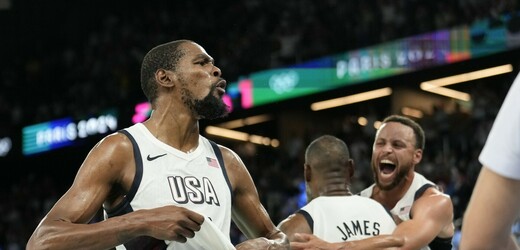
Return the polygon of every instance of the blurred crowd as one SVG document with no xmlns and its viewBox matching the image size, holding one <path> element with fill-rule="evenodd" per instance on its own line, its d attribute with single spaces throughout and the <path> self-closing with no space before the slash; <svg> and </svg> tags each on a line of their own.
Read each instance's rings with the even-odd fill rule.
<svg viewBox="0 0 520 250">
<path fill-rule="evenodd" d="M 481 19 L 520 10 L 516 0 L 467 0 L 378 0 L 374 1 L 358 0 L 341 1 L 337 0 L 241 1 L 153 1 L 145 3 L 129 3 L 120 8 L 119 4 L 94 1 L 87 6 L 77 6 L 67 1 L 55 1 L 71 10 L 55 16 L 53 3 L 45 3 L 45 7 L 25 1 L 14 2 L 10 13 L 0 13 L 14 25 L 9 45 L 16 46 L 1 53 L 6 56 L 0 62 L 0 128 L 18 127 L 68 116 L 80 118 L 113 107 L 123 107 L 130 110 L 137 102 L 145 100 L 139 86 L 140 62 L 147 50 L 160 43 L 181 38 L 188 38 L 198 42 L 213 56 L 229 82 L 251 72 L 286 65 L 413 35 L 475 22 Z M 441 105 L 435 107 L 433 112 L 418 120 L 426 130 L 427 144 L 423 162 L 418 170 L 444 188 L 453 198 L 455 209 L 455 219 L 460 221 L 480 166 L 476 159 L 511 81 L 505 81 L 489 89 L 476 87 L 472 97 L 476 100 L 470 109 L 447 109 Z M 237 145 L 235 149 L 243 159 L 255 180 L 263 203 L 275 224 L 302 205 L 302 189 L 301 170 L 303 162 L 303 150 L 322 130 L 318 126 L 308 129 L 308 134 L 296 136 L 279 148 L 275 149 L 247 144 Z M 13 184 L 2 184 L 0 208 L 0 249 L 24 249 L 27 240 L 41 218 L 65 190 L 50 176 L 27 175 L 13 177 Z M 334 134 L 346 141 L 357 164 L 356 181 L 353 185 L 353 191 L 359 191 L 372 182 L 369 164 L 372 142 L 375 130 L 360 126 L 352 117 L 344 117 L 336 121 Z M 243 237 L 234 230 L 233 239 L 237 243 Z M 40 28 L 32 35 L 29 28 Z M 378 114 L 364 114 L 382 119 Z M 21 22 L 23 16 L 32 19 Z"/>
<path fill-rule="evenodd" d="M 62 0 L 51 3 L 37 3 L 22 0 L 13 2 L 12 10 L 4 11 L 4 21 L 11 24 L 7 30 L 5 43 L 0 70 L 0 116 L 9 118 L 1 121 L 0 126 L 30 124 L 70 115 L 78 117 L 99 113 L 103 108 L 131 103 L 144 99 L 139 87 L 140 60 L 152 46 L 175 39 L 186 38 L 197 41 L 213 56 L 229 81 L 235 81 L 240 76 L 259 70 L 286 65 L 413 35 L 460 25 L 469 24 L 480 19 L 493 17 L 519 9 L 517 1 L 513 0 L 494 1 L 490 0 L 438 0 L 423 1 L 415 0 L 339 1 L 335 0 L 315 1 L 309 0 L 273 1 L 204 1 L 200 2 L 176 1 L 129 2 L 124 5 L 97 0 L 82 5 Z M 64 13 L 54 14 L 58 9 L 65 9 Z"/>
</svg>

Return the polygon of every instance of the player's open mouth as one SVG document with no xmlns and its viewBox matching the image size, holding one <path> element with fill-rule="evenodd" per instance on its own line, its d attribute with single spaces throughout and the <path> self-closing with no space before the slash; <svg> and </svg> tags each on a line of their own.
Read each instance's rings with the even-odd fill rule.
<svg viewBox="0 0 520 250">
<path fill-rule="evenodd" d="M 379 166 L 379 170 L 382 175 L 388 176 L 393 174 L 396 168 L 396 167 L 395 163 L 389 160 L 385 159 L 383 160 L 381 160 Z"/>
<path fill-rule="evenodd" d="M 227 84 L 225 80 L 222 80 L 217 83 L 216 88 L 219 94 L 221 95 L 225 94 L 226 91 L 225 90 Z"/>
</svg>

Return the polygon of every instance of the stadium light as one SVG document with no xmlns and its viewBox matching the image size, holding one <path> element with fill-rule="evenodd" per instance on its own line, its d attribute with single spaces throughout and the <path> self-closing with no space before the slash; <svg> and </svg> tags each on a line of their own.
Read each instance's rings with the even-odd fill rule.
<svg viewBox="0 0 520 250">
<path fill-rule="evenodd" d="M 275 147 L 275 148 L 279 146 L 279 140 L 266 137 L 258 135 L 250 134 L 225 128 L 222 128 L 214 126 L 208 126 L 205 130 L 206 133 L 216 136 L 223 137 L 230 139 L 248 142 L 248 141 L 256 144 Z"/>
<path fill-rule="evenodd" d="M 421 84 L 421 89 L 426 90 L 433 88 L 445 86 L 460 83 L 479 79 L 493 76 L 506 73 L 512 72 L 513 68 L 511 64 L 508 64 L 489 68 L 475 71 L 456 75 L 451 76 L 423 82 Z M 422 85 L 426 86 L 423 89 Z"/>
<path fill-rule="evenodd" d="M 401 112 L 402 114 L 413 117 L 421 119 L 424 115 L 423 112 L 421 110 L 409 107 L 402 107 Z"/>
<path fill-rule="evenodd" d="M 252 125 L 272 120 L 272 117 L 269 115 L 255 115 L 257 116 L 246 117 L 248 118 L 234 120 L 222 123 L 218 125 L 220 127 L 230 129 L 237 128 L 245 126 Z"/>
<path fill-rule="evenodd" d="M 507 64 L 503 65 L 480 70 L 470 72 L 437 79 L 423 82 L 419 85 L 422 90 L 464 101 L 471 101 L 471 96 L 467 93 L 443 87 L 449 85 L 476 80 L 501 74 L 512 72 L 513 68 L 511 64 Z"/>
<path fill-rule="evenodd" d="M 445 96 L 464 101 L 470 101 L 471 97 L 468 93 L 451 89 L 443 87 L 433 87 L 429 84 L 425 84 L 423 81 L 420 86 L 421 89 L 429 92 Z"/>
<path fill-rule="evenodd" d="M 385 87 L 387 88 L 383 88 L 356 94 L 338 98 L 317 102 L 311 104 L 311 110 L 316 111 L 322 110 L 350 104 L 378 98 L 391 95 L 393 90 L 389 87 Z"/>
</svg>

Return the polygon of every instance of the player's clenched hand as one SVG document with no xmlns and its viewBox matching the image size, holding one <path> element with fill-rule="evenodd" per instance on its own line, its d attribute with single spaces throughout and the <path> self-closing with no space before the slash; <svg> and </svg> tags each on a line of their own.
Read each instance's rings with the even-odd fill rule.
<svg viewBox="0 0 520 250">
<path fill-rule="evenodd" d="M 185 208 L 171 205 L 173 206 L 167 206 L 151 209 L 139 210 L 135 212 L 136 219 L 144 226 L 144 234 L 158 239 L 182 242 L 186 242 L 188 238 L 194 237 L 196 231 L 199 231 L 204 220 L 204 216 Z"/>
</svg>

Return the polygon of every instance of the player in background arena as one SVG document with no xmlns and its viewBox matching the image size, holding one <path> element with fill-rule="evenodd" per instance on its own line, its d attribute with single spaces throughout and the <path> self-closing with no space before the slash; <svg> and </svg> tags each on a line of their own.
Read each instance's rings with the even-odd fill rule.
<svg viewBox="0 0 520 250">
<path fill-rule="evenodd" d="M 324 135 L 311 142 L 305 152 L 304 176 L 308 203 L 299 210 L 280 223 L 278 227 L 292 240 L 295 233 L 306 233 L 313 234 L 329 242 L 353 241 L 379 235 L 388 235 L 392 233 L 396 225 L 391 215 L 381 204 L 369 198 L 353 195 L 350 191 L 351 178 L 354 174 L 354 162 L 350 157 L 349 151 L 345 142 L 331 135 Z M 372 249 L 379 247 L 401 246 L 402 240 L 397 237 L 389 236 L 383 239 L 376 239 L 379 245 L 375 245 Z"/>
<path fill-rule="evenodd" d="M 70 189 L 62 196 L 37 227 L 27 245 L 27 249 L 105 249 L 114 247 L 121 249 L 233 249 L 229 237 L 231 218 L 249 239 L 238 245 L 236 249 L 290 249 L 287 237 L 275 227 L 259 200 L 258 194 L 248 170 L 236 153 L 199 135 L 199 120 L 219 118 L 227 114 L 228 109 L 221 99 L 225 92 L 226 83 L 219 68 L 215 66 L 213 58 L 197 43 L 187 40 L 179 40 L 160 45 L 150 50 L 144 57 L 141 68 L 141 87 L 152 105 L 153 113 L 149 119 L 106 137 L 96 144 L 82 164 Z M 102 206 L 107 217 L 102 222 L 87 224 Z"/>
</svg>

